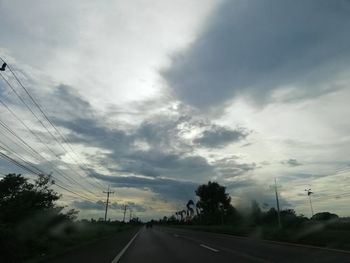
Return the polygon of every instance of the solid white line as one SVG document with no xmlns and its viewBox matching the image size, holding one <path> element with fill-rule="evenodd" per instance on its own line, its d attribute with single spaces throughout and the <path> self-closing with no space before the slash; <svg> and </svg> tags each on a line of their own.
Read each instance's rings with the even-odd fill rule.
<svg viewBox="0 0 350 263">
<path fill-rule="evenodd" d="M 119 261 L 128 248 L 137 236 L 139 233 L 140 231 L 140 229 L 128 243 L 119 253 L 112 261 L 111 263 L 115 263 L 119 262 Z"/>
<path fill-rule="evenodd" d="M 210 250 L 214 252 L 219 252 L 219 250 L 217 250 L 208 246 L 204 245 L 205 244 L 200 244 L 200 246 Z"/>
</svg>

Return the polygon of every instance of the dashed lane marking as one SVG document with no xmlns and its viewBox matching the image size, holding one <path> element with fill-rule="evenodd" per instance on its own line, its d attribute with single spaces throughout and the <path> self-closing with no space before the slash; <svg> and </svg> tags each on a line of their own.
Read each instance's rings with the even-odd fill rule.
<svg viewBox="0 0 350 263">
<path fill-rule="evenodd" d="M 119 261 L 128 248 L 135 239 L 139 233 L 141 231 L 139 230 L 128 243 L 120 252 L 113 260 L 111 263 L 115 263 L 119 262 Z"/>
<path fill-rule="evenodd" d="M 201 247 L 208 249 L 214 252 L 219 252 L 219 250 L 213 248 L 205 245 L 204 244 L 200 244 Z"/>
</svg>

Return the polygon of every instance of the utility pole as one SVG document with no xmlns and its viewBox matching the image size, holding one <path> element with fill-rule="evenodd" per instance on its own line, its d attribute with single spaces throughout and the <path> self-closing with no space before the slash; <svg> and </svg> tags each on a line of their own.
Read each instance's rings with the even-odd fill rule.
<svg viewBox="0 0 350 263">
<path fill-rule="evenodd" d="M 102 192 L 107 194 L 107 197 L 105 209 L 105 213 L 104 220 L 107 221 L 107 216 L 109 201 L 109 196 L 112 192 L 112 194 L 115 192 L 109 191 L 109 185 L 108 187 L 108 191 L 106 192 L 104 191 Z"/>
<path fill-rule="evenodd" d="M 279 200 L 278 196 L 277 185 L 276 178 L 274 179 L 275 183 L 275 191 L 276 201 L 277 207 L 278 223 L 280 229 L 282 225 L 281 224 L 280 211 Z"/>
<path fill-rule="evenodd" d="M 123 221 L 125 224 L 125 217 L 127 206 L 128 205 L 124 205 L 124 212 Z"/>
<path fill-rule="evenodd" d="M 311 194 L 312 194 L 314 193 L 310 190 L 312 189 L 305 189 L 306 192 L 307 190 L 307 194 L 309 198 L 310 207 L 311 211 L 311 214 L 313 217 L 314 213 L 314 212 L 311 199 Z"/>
</svg>

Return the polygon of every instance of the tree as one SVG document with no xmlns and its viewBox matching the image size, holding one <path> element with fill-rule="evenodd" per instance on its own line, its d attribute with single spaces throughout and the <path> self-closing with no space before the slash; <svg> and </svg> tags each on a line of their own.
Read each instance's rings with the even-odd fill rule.
<svg viewBox="0 0 350 263">
<path fill-rule="evenodd" d="M 68 230 L 68 222 L 76 216 L 76 211 L 71 210 L 66 213 L 62 213 L 63 207 L 58 206 L 54 203 L 61 197 L 50 188 L 54 182 L 49 175 L 40 175 L 33 183 L 19 174 L 7 174 L 0 182 L 0 255 L 6 258 L 6 262 L 14 262 L 16 257 L 27 257 L 40 251 L 48 246 L 50 238 L 50 229 L 60 225 L 66 225 Z"/>
<path fill-rule="evenodd" d="M 194 211 L 193 206 L 194 206 L 194 202 L 193 200 L 189 200 L 186 205 L 187 209 L 188 219 L 192 219 L 193 215 L 194 215 Z"/>
<path fill-rule="evenodd" d="M 268 211 L 263 213 L 262 219 L 262 223 L 265 224 L 276 225 L 277 223 L 277 210 L 273 207 L 268 210 Z"/>
<path fill-rule="evenodd" d="M 15 223 L 30 217 L 39 212 L 50 211 L 60 212 L 62 209 L 55 206 L 55 202 L 61 197 L 49 187 L 54 183 L 51 179 L 50 176 L 42 175 L 33 183 L 29 183 L 27 179 L 18 174 L 9 174 L 0 181 L 0 208 L 1 212 L 0 217 L 0 222 L 7 223 Z"/>
<path fill-rule="evenodd" d="M 257 225 L 261 223 L 262 216 L 262 212 L 258 202 L 255 200 L 253 200 L 251 204 L 251 219 L 253 224 Z"/>
<path fill-rule="evenodd" d="M 196 210 L 197 216 L 200 216 L 201 212 L 201 206 L 199 201 L 197 201 L 196 204 Z"/>
<path fill-rule="evenodd" d="M 311 220 L 324 221 L 332 220 L 340 218 L 339 217 L 339 216 L 335 214 L 328 212 L 319 212 L 321 213 L 317 213 L 311 217 Z"/>
<path fill-rule="evenodd" d="M 294 209 L 284 209 L 286 210 L 281 210 L 280 215 L 281 213 L 281 219 L 284 227 L 294 227 L 299 226 L 304 223 L 307 219 L 302 215 L 297 215 Z"/>
<path fill-rule="evenodd" d="M 181 210 L 180 212 L 179 210 L 180 217 L 181 215 L 181 221 L 184 221 L 184 217 L 186 216 L 186 210 Z"/>
<path fill-rule="evenodd" d="M 208 184 L 204 184 L 199 186 L 195 192 L 199 199 L 198 204 L 201 209 L 203 214 L 203 218 L 207 219 L 207 223 L 219 223 L 223 215 L 225 215 L 227 211 L 231 209 L 231 199 L 228 193 L 226 193 L 226 188 L 220 185 L 216 182 L 209 181 Z"/>
</svg>

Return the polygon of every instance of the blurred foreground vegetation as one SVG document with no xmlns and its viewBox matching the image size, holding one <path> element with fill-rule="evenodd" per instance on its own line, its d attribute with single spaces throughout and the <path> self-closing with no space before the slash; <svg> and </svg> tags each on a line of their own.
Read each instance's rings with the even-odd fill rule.
<svg viewBox="0 0 350 263">
<path fill-rule="evenodd" d="M 133 226 L 117 222 L 86 221 L 88 220 L 76 221 L 77 211 L 71 210 L 64 212 L 64 207 L 57 206 L 56 201 L 61 197 L 49 187 L 54 183 L 49 176 L 41 176 L 32 183 L 22 176 L 14 174 L 9 174 L 0 181 L 0 262 L 37 262 L 42 258 L 62 252 L 68 249 L 88 243 L 103 237 L 106 237 Z"/>
</svg>

